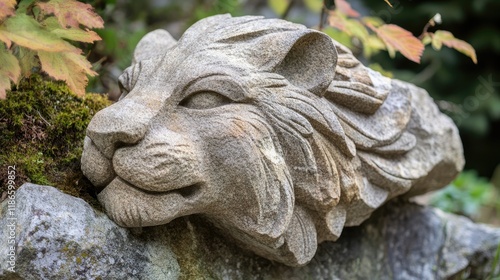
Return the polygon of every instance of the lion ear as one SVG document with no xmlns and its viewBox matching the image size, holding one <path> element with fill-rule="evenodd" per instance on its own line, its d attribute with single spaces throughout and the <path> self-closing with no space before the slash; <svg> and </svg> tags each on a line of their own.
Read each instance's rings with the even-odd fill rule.
<svg viewBox="0 0 500 280">
<path fill-rule="evenodd" d="M 176 45 L 177 41 L 172 37 L 168 31 L 162 29 L 158 29 L 148 33 L 140 40 L 135 49 L 133 57 L 133 64 L 138 62 L 144 60 L 167 53 L 169 49 Z"/>
<path fill-rule="evenodd" d="M 338 55 L 334 44 L 331 38 L 325 34 L 320 32 L 307 29 L 305 33 L 289 43 L 289 50 L 279 63 L 275 66 L 274 71 L 288 79 L 293 85 L 304 88 L 317 95 L 322 96 L 334 78 Z"/>
</svg>

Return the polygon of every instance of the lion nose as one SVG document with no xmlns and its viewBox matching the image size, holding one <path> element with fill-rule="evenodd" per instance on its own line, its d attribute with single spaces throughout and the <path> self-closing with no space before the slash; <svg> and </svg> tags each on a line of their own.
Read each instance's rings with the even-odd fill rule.
<svg viewBox="0 0 500 280">
<path fill-rule="evenodd" d="M 155 113 L 153 110 L 139 103 L 128 100 L 122 100 L 99 112 L 93 117 L 87 129 L 87 135 L 94 143 L 100 151 L 106 158 L 111 159 L 116 149 L 120 146 L 134 144 L 140 141 L 146 135 L 149 124 Z"/>
</svg>

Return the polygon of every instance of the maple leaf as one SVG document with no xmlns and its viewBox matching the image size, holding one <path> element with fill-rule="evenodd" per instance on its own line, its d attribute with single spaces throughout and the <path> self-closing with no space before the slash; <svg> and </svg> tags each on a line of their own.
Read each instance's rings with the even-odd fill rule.
<svg viewBox="0 0 500 280">
<path fill-rule="evenodd" d="M 347 2 L 344 0 L 335 0 L 335 4 L 336 10 L 337 10 L 346 15 L 352 17 L 359 17 L 360 15 L 356 10 L 352 9 L 351 5 Z"/>
<path fill-rule="evenodd" d="M 21 75 L 26 78 L 30 76 L 33 72 L 32 70 L 40 66 L 40 63 L 36 56 L 36 51 L 33 51 L 27 48 L 22 47 L 18 46 L 16 52 L 17 50 L 17 55 L 21 69 Z"/>
<path fill-rule="evenodd" d="M 342 31 L 351 36 L 357 37 L 363 41 L 367 38 L 369 34 L 367 29 L 363 25 L 361 22 L 356 19 L 351 19 L 346 17 L 346 15 L 336 10 L 330 11 L 329 15 L 328 20 L 329 25 Z"/>
<path fill-rule="evenodd" d="M 51 16 L 43 20 L 42 24 L 44 28 L 54 34 L 60 38 L 87 43 L 91 43 L 95 41 L 101 40 L 99 35 L 93 31 L 89 30 L 83 30 L 79 28 L 69 27 L 71 28 L 61 28 L 61 27 L 56 17 Z"/>
<path fill-rule="evenodd" d="M 373 26 L 369 26 L 378 36 L 385 44 L 390 54 L 398 51 L 407 58 L 412 61 L 419 63 L 424 49 L 423 43 L 410 32 L 396 25 L 392 24 L 386 24 L 376 28 Z"/>
<path fill-rule="evenodd" d="M 87 75 L 94 76 L 98 74 L 91 69 L 91 65 L 84 56 L 71 52 L 62 52 L 58 53 L 42 51 L 38 51 L 38 55 L 42 66 L 42 70 L 55 79 L 65 81 L 69 88 L 79 96 L 83 96 L 85 93 L 85 87 L 88 81 Z"/>
<path fill-rule="evenodd" d="M 347 20 L 346 16 L 339 12 L 335 10 L 329 12 L 328 20 L 328 24 L 333 27 L 338 29 L 341 31 L 345 32 L 349 32 L 349 30 L 347 28 Z"/>
<path fill-rule="evenodd" d="M 91 43 L 95 41 L 101 40 L 101 37 L 96 33 L 94 31 L 88 30 L 87 31 L 75 28 L 71 28 L 67 29 L 55 29 L 50 32 L 54 34 L 61 38 L 67 39 L 69 40 L 83 42 L 87 43 Z"/>
<path fill-rule="evenodd" d="M 6 99 L 6 90 L 11 88 L 9 87 L 11 86 L 9 78 L 3 75 L 0 75 L 0 100 L 2 99 Z"/>
<path fill-rule="evenodd" d="M 0 0 L 0 21 L 2 21 L 9 16 L 10 16 L 14 15 L 16 3 L 16 0 Z"/>
<path fill-rule="evenodd" d="M 48 2 L 38 2 L 37 4 L 43 12 L 45 14 L 54 14 L 57 18 L 61 26 L 64 28 L 70 27 L 77 28 L 81 25 L 85 26 L 89 28 L 103 28 L 104 21 L 99 15 L 94 12 L 92 6 L 88 4 L 82 3 L 75 0 L 52 0 Z"/>
<path fill-rule="evenodd" d="M 10 81 L 15 83 L 18 81 L 21 71 L 17 58 L 8 50 L 4 46 L 0 46 L 0 66 L 1 64 L 0 73 L 0 99 L 5 99 L 6 95 L 6 90 L 10 89 L 11 84 Z"/>
<path fill-rule="evenodd" d="M 369 57 L 373 54 L 377 53 L 379 50 L 383 50 L 387 49 L 383 41 L 378 37 L 374 35 L 369 35 L 363 42 L 363 52 L 365 57 Z"/>
<path fill-rule="evenodd" d="M 0 41 L 4 42 L 6 44 L 7 48 L 10 48 L 12 43 L 10 39 L 0 30 Z"/>
<path fill-rule="evenodd" d="M 455 38 L 451 32 L 442 30 L 439 30 L 432 34 L 432 45 L 434 49 L 439 50 L 443 44 L 449 48 L 453 48 L 462 53 L 468 56 L 472 59 L 475 64 L 477 64 L 477 59 L 475 49 L 468 43 L 462 40 Z"/>
<path fill-rule="evenodd" d="M 19 14 L 5 20 L 0 26 L 0 39 L 4 37 L 9 41 L 8 46 L 10 46 L 10 40 L 18 45 L 34 50 L 39 50 L 55 52 L 64 51 L 71 51 L 80 53 L 78 49 L 67 42 L 46 30 L 45 31 L 36 20 L 26 15 Z"/>
<path fill-rule="evenodd" d="M 377 27 L 384 25 L 385 23 L 381 18 L 375 17 L 363 17 L 362 20 L 362 22 L 368 26 Z"/>
</svg>

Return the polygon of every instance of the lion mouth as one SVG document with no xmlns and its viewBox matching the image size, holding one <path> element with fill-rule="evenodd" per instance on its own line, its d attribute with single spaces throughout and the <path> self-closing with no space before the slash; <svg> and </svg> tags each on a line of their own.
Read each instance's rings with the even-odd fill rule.
<svg viewBox="0 0 500 280">
<path fill-rule="evenodd" d="M 178 217 L 194 214 L 201 212 L 204 205 L 203 200 L 205 187 L 203 182 L 201 182 L 175 189 L 166 191 L 157 191 L 145 190 L 128 182 L 117 176 L 98 194 L 98 199 L 105 208 L 108 214 L 118 225 L 126 227 L 138 227 L 162 225 L 168 223 Z"/>
<path fill-rule="evenodd" d="M 135 189 L 141 192 L 151 195 L 158 195 L 177 194 L 181 196 L 186 199 L 193 199 L 200 195 L 204 185 L 206 185 L 202 182 L 200 182 L 189 185 L 182 187 L 170 190 L 151 190 L 139 187 L 127 181 L 119 176 L 114 177 L 117 178 L 127 183 L 130 187 Z"/>
<path fill-rule="evenodd" d="M 197 183 L 195 184 L 180 188 L 180 189 L 169 191 L 172 192 L 176 192 L 178 193 L 185 198 L 193 198 L 200 194 L 202 189 L 202 183 Z"/>
</svg>

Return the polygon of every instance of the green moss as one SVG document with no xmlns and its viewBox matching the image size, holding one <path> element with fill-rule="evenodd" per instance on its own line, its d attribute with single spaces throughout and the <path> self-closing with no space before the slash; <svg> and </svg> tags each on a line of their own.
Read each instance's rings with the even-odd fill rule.
<svg viewBox="0 0 500 280">
<path fill-rule="evenodd" d="M 179 278 L 180 280 L 189 279 L 217 279 L 212 276 L 209 269 L 210 265 L 206 261 L 205 257 L 208 252 L 202 247 L 205 241 L 206 240 L 198 240 L 198 238 L 212 236 L 214 232 L 209 232 L 203 227 L 196 227 L 200 232 L 199 234 L 195 233 L 193 225 L 188 218 L 184 217 L 173 221 L 168 225 L 171 241 L 168 243 L 172 245 L 171 248 L 177 259 L 181 273 Z M 200 224 L 205 224 L 203 220 Z"/>
<path fill-rule="evenodd" d="M 16 165 L 16 181 L 17 186 L 27 182 L 54 186 L 69 194 L 82 198 L 95 205 L 95 200 L 91 197 L 92 187 L 82 176 L 80 168 L 80 160 L 86 128 L 92 117 L 96 112 L 112 104 L 105 96 L 98 94 L 87 94 L 83 97 L 79 97 L 70 92 L 66 85 L 60 82 L 47 81 L 36 75 L 28 79 L 23 80 L 16 89 L 8 93 L 6 100 L 0 100 L 0 148 L 0 193 L 6 190 L 7 166 Z"/>
</svg>

